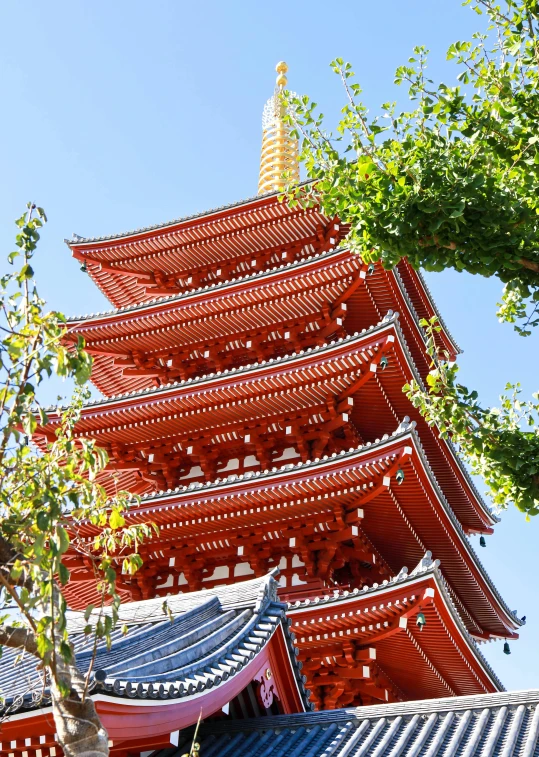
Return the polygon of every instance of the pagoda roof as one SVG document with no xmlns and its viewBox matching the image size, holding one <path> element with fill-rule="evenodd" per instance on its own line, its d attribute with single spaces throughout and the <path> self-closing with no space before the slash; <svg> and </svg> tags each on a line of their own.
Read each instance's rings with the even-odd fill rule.
<svg viewBox="0 0 539 757">
<path fill-rule="evenodd" d="M 405 699 L 433 696 L 452 696 L 503 690 L 503 686 L 468 632 L 452 598 L 439 566 L 440 560 L 434 560 L 428 551 L 410 574 L 405 567 L 394 578 L 350 591 L 336 590 L 314 598 L 289 604 L 288 612 L 300 651 L 300 659 L 312 668 L 307 674 L 309 688 L 314 689 L 313 670 L 319 673 L 325 667 L 338 676 L 341 668 L 327 662 L 341 653 L 350 667 L 363 668 L 365 688 L 359 691 L 368 697 L 375 693 L 368 686 L 375 683 L 377 671 L 381 671 L 393 691 L 385 689 L 383 679 L 375 697 L 379 699 L 400 694 Z M 351 643 L 357 648 L 371 652 L 357 659 L 353 649 L 347 650 Z M 420 612 L 426 624 L 420 627 L 415 622 Z M 331 680 L 320 677 L 317 684 L 327 686 Z M 313 665 L 313 659 L 320 660 L 323 666 Z"/>
<path fill-rule="evenodd" d="M 146 234 L 150 232 L 168 230 L 179 225 L 204 218 L 219 217 L 224 213 L 270 199 L 278 199 L 280 192 L 271 192 L 263 195 L 256 195 L 210 209 L 191 214 L 167 221 L 115 234 L 92 237 L 86 237 L 73 233 L 72 239 L 65 239 L 64 241 L 70 248 L 74 246 L 121 240 Z"/>
<path fill-rule="evenodd" d="M 247 380 L 253 376 L 257 380 L 266 379 L 274 382 L 280 374 L 288 375 L 290 366 L 294 372 L 304 366 L 308 369 L 315 362 L 322 367 L 328 362 L 328 353 L 344 354 L 350 351 L 348 347 L 357 345 L 363 350 L 369 350 L 373 352 L 376 347 L 385 343 L 385 337 L 396 334 L 398 315 L 392 313 L 370 329 L 366 329 L 361 332 L 318 347 L 314 347 L 273 359 L 213 373 L 156 387 L 121 394 L 105 398 L 94 399 L 86 401 L 82 412 L 82 419 L 102 416 L 106 413 L 120 412 L 124 407 L 137 406 L 143 407 L 171 396 L 194 394 L 199 397 L 206 388 L 221 390 L 230 385 L 234 385 L 238 379 L 244 379 L 242 386 L 246 386 Z M 54 414 L 56 407 L 52 406 L 46 409 Z M 51 421 L 55 423 L 56 417 L 51 414 Z M 367 362 L 372 359 L 371 355 L 362 362 Z M 395 342 L 394 337 L 389 343 Z"/>
<path fill-rule="evenodd" d="M 346 508 L 346 522 L 353 524 L 360 520 L 362 529 L 378 552 L 396 573 L 403 564 L 415 564 L 430 546 L 444 564 L 444 574 L 451 588 L 453 598 L 470 632 L 477 638 L 511 638 L 523 623 L 504 601 L 488 575 L 444 495 L 430 467 L 413 423 L 403 423 L 394 434 L 356 448 L 312 461 L 292 463 L 271 471 L 249 472 L 206 483 L 195 483 L 142 497 L 139 504 L 126 514 L 127 523 L 155 521 L 161 529 L 153 547 L 151 542 L 142 545 L 142 552 L 150 556 L 154 548 L 161 555 L 169 545 L 188 544 L 209 559 L 215 541 L 235 547 L 237 535 L 259 528 L 269 539 L 277 529 L 289 529 L 290 536 L 296 534 L 307 521 L 322 522 L 330 513 L 333 520 L 335 508 Z M 95 529 L 89 525 L 80 527 L 81 537 L 91 540 Z M 400 485 L 395 482 L 395 473 L 400 468 L 406 476 Z"/>
<path fill-rule="evenodd" d="M 115 254 L 104 250 L 113 248 L 126 251 L 134 249 L 131 245 L 140 244 L 157 236 L 170 235 L 175 231 L 190 228 L 194 223 L 198 228 L 199 222 L 204 221 L 204 225 L 227 223 L 226 230 L 230 231 L 234 228 L 232 218 L 254 212 L 259 212 L 261 207 L 267 208 L 266 212 L 276 213 L 279 218 L 285 215 L 299 212 L 279 200 L 279 193 L 258 196 L 172 221 L 114 235 L 99 237 L 81 237 L 73 234 L 73 240 L 65 240 L 76 258 L 83 261 L 94 246 L 107 261 Z M 420 317 L 438 316 L 449 351 L 457 354 L 459 349 L 437 309 L 435 302 L 421 273 L 413 269 L 404 260 L 394 271 L 400 274 L 413 306 Z M 148 300 L 156 301 L 140 284 L 135 285 L 132 280 L 117 284 L 112 280 L 120 274 L 97 271 L 98 265 L 90 263 L 88 271 L 105 295 L 116 307 L 136 305 Z M 334 249 L 347 232 L 347 227 L 341 225 L 337 231 L 331 230 L 335 242 L 323 249 Z M 244 266 L 242 270 L 237 270 L 234 277 L 236 281 L 249 276 L 249 266 Z M 206 266 L 211 262 L 208 254 L 203 254 L 199 265 Z M 314 253 L 319 246 L 311 244 L 306 250 L 307 256 Z M 273 259 L 273 267 L 280 266 L 284 260 L 276 255 Z M 328 219 L 317 212 L 320 225 L 328 224 Z M 210 288 L 220 282 L 209 279 L 206 283 Z M 198 290 L 197 284 L 193 282 L 188 288 Z M 305 214 L 312 213 L 314 209 L 299 211 Z M 225 255 L 221 254 L 217 259 L 223 263 Z M 276 243 L 273 237 L 269 242 L 270 247 Z M 287 267 L 292 262 L 285 258 Z M 303 235 L 307 231 L 303 225 Z M 106 293 L 114 292 L 114 297 Z M 230 275 L 223 278 L 230 280 Z"/>
<path fill-rule="evenodd" d="M 309 254 L 318 249 L 336 247 L 347 230 L 325 216 L 315 207 L 304 209 L 292 207 L 272 196 L 252 200 L 217 212 L 212 212 L 156 228 L 98 241 L 76 239 L 68 242 L 74 256 L 85 265 L 88 273 L 112 304 L 118 307 L 148 300 L 158 294 L 179 292 L 197 287 L 201 282 L 208 284 L 237 275 Z"/>
<path fill-rule="evenodd" d="M 409 757 L 424 754 L 430 757 L 470 757 L 475 754 L 484 757 L 532 757 L 536 752 L 539 734 L 539 689 L 506 693 L 497 693 L 379 705 L 230 722 L 204 723 L 199 736 L 203 757 L 251 757 L 256 753 L 267 757 L 297 756 L 314 757 Z M 188 730 L 177 747 L 156 752 L 150 757 L 178 757 L 189 748 L 192 736 Z"/>
<path fill-rule="evenodd" d="M 201 355 L 210 347 L 216 345 L 220 347 L 264 330 L 271 333 L 275 332 L 284 324 L 318 316 L 327 309 L 329 314 L 337 301 L 344 302 L 358 277 L 365 276 L 361 262 L 345 250 L 341 249 L 312 256 L 290 264 L 182 294 L 90 316 L 79 316 L 68 321 L 70 333 L 74 336 L 83 335 L 88 350 L 94 357 L 91 381 L 106 395 L 156 386 L 151 371 L 127 374 L 113 360 L 131 356 L 133 351 L 144 354 L 145 359 L 164 354 L 174 349 L 198 350 Z"/>
<path fill-rule="evenodd" d="M 104 641 L 99 642 L 90 680 L 90 694 L 99 704 L 126 701 L 126 705 L 133 705 L 138 701 L 158 707 L 176 701 L 185 708 L 174 711 L 178 719 L 176 727 L 184 727 L 196 721 L 201 710 L 205 717 L 222 708 L 255 678 L 261 665 L 267 666 L 269 658 L 265 655 L 272 640 L 279 636 L 283 655 L 277 662 L 284 682 L 288 666 L 293 691 L 282 705 L 292 711 L 309 708 L 308 697 L 296 658 L 297 652 L 285 618 L 286 605 L 277 600 L 277 583 L 271 574 L 261 578 L 211 590 L 167 597 L 168 612 L 164 611 L 162 598 L 120 605 L 118 627 L 112 634 L 112 646 L 108 651 Z M 0 711 L 8 713 L 11 721 L 16 713 L 43 714 L 50 705 L 50 690 L 32 655 L 24 655 L 20 660 L 20 650 L 5 647 L 0 672 L 0 691 L 5 695 Z M 79 670 L 85 675 L 92 662 L 94 638 L 84 634 L 85 620 L 81 613 L 69 619 L 68 624 Z M 120 627 L 125 624 L 129 632 L 125 635 Z M 150 718 L 156 715 L 145 708 Z M 94 611 L 96 622 L 99 613 Z"/>
<path fill-rule="evenodd" d="M 398 323 L 398 314 L 388 314 L 378 325 L 320 347 L 309 348 L 298 353 L 163 386 L 89 402 L 84 407 L 76 434 L 93 436 L 102 446 L 113 443 L 134 445 L 144 439 L 163 439 L 168 435 L 175 435 L 183 422 L 185 439 L 198 428 L 216 429 L 237 434 L 250 423 L 281 414 L 286 420 L 302 407 L 320 407 L 332 397 L 348 394 L 358 381 L 357 370 L 361 371 L 360 381 L 364 381 L 351 417 L 366 440 L 394 429 L 395 423 L 409 413 L 420 425 L 421 435 L 431 463 L 462 522 L 469 531 L 487 532 L 496 519 L 481 499 L 452 447 L 427 425 L 402 392 L 402 385 L 412 378 L 421 383 Z M 130 471 L 119 472 L 118 486 L 132 490 L 136 484 Z M 376 364 L 384 350 L 393 355 L 385 371 L 377 371 Z M 51 432 L 59 417 L 52 408 L 48 408 Z M 248 397 L 259 397 L 258 403 L 243 401 Z M 36 432 L 46 433 L 49 427 L 45 426 Z M 380 434 L 380 422 L 385 426 Z M 164 417 L 166 422 L 155 422 Z M 391 407 L 386 405 L 390 396 Z"/>
<path fill-rule="evenodd" d="M 166 296 L 156 297 L 151 300 L 132 304 L 95 313 L 72 316 L 67 319 L 69 327 L 82 325 L 89 321 L 91 325 L 99 326 L 103 321 L 113 323 L 124 315 L 162 312 L 163 306 L 181 303 L 205 303 L 213 300 L 215 295 L 220 295 L 223 291 L 228 295 L 231 289 L 233 293 L 246 293 L 246 285 L 251 289 L 257 288 L 261 284 L 265 286 L 268 282 L 296 276 L 298 272 L 302 275 L 305 270 L 318 269 L 321 264 L 332 264 L 352 255 L 347 248 L 342 246 L 331 250 L 313 254 L 289 263 L 276 265 L 264 270 L 246 273 L 245 275 L 208 285 L 201 286 L 191 290 Z"/>
<path fill-rule="evenodd" d="M 130 372 L 115 364 L 114 359 L 132 357 L 134 353 L 143 354 L 145 359 L 162 356 L 174 349 L 198 350 L 202 356 L 211 345 L 225 347 L 228 339 L 234 347 L 237 340 L 265 330 L 277 336 L 273 344 L 279 349 L 278 330 L 284 324 L 318 316 L 326 309 L 341 316 L 342 322 L 356 326 L 352 331 L 370 326 L 389 310 L 403 312 L 403 327 L 410 350 L 421 374 L 425 375 L 431 367 L 426 355 L 423 331 L 419 325 L 419 314 L 413 302 L 419 300 L 421 317 L 430 318 L 435 311 L 421 306 L 421 286 L 417 287 L 417 273 L 404 264 L 388 272 L 378 266 L 367 279 L 361 259 L 344 248 L 309 256 L 301 260 L 187 292 L 100 313 L 68 319 L 69 329 L 73 336 L 83 335 L 94 358 L 92 381 L 106 395 L 155 386 L 155 371 Z M 454 357 L 458 350 L 447 335 L 439 343 Z M 366 322 L 366 307 L 367 301 L 372 309 L 372 320 Z M 302 337 L 302 341 L 315 339 L 318 334 L 314 331 Z M 340 306 L 350 299 L 352 306 L 348 313 Z M 400 269 L 409 282 L 405 285 Z"/>
<path fill-rule="evenodd" d="M 313 254 L 299 260 L 284 264 L 280 264 L 261 271 L 249 272 L 242 276 L 199 287 L 185 292 L 162 296 L 136 303 L 95 313 L 72 316 L 66 320 L 70 329 L 105 329 L 111 326 L 119 327 L 121 323 L 130 321 L 132 316 L 147 318 L 153 315 L 161 315 L 172 309 L 194 305 L 212 306 L 216 298 L 237 295 L 245 296 L 251 291 L 255 291 L 259 288 L 294 277 L 306 275 L 312 270 L 335 266 L 349 259 L 355 262 L 354 269 L 365 269 L 364 264 L 356 262 L 359 256 L 351 252 L 344 246 Z M 381 268 L 375 269 L 385 276 L 393 275 L 405 303 L 413 320 L 417 325 L 421 317 L 430 318 L 433 313 L 437 314 L 455 354 L 461 351 L 442 320 L 422 274 L 406 264 L 388 271 Z M 421 286 L 414 287 L 409 284 L 415 281 L 420 282 Z M 210 313 L 199 313 L 198 317 L 210 315 Z M 423 306 L 428 301 L 430 308 Z M 104 332 L 103 339 L 108 336 Z"/>
</svg>

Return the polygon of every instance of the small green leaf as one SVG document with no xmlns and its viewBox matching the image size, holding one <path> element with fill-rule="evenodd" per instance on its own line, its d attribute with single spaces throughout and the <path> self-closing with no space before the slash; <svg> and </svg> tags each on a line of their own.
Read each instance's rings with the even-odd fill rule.
<svg viewBox="0 0 539 757">
<path fill-rule="evenodd" d="M 109 524 L 112 529 L 115 530 L 125 525 L 125 519 L 117 509 L 113 509 L 109 517 Z"/>
</svg>

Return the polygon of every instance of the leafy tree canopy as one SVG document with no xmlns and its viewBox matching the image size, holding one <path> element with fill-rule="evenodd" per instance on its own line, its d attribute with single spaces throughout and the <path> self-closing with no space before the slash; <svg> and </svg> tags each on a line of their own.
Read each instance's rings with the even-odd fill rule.
<svg viewBox="0 0 539 757">
<path fill-rule="evenodd" d="M 466 0 L 479 15 L 485 13 L 490 23 L 484 33 L 474 33 L 473 40 L 453 43 L 446 54 L 460 69 L 457 86 L 437 85 L 426 76 L 427 49 L 417 46 L 407 65 L 397 68 L 395 83 L 408 85 L 411 109 L 399 112 L 395 102 L 382 103 L 381 114 L 371 118 L 361 96 L 361 86 L 355 82 L 351 64 L 337 58 L 331 65 L 342 81 L 347 98 L 335 135 L 324 130 L 324 116 L 308 97 L 292 99 L 289 117 L 302 141 L 301 158 L 313 183 L 297 190 L 296 201 L 318 201 L 330 216 L 336 215 L 351 225 L 349 244 L 368 262 L 381 261 L 385 267 L 393 267 L 405 256 L 414 267 L 436 272 L 449 268 L 500 279 L 505 285 L 499 317 L 515 323 L 520 334 L 529 335 L 531 326 L 539 325 L 539 3 L 535 0 L 505 0 L 503 7 L 492 0 Z"/>
<path fill-rule="evenodd" d="M 435 316 L 431 322 L 421 321 L 427 336 L 427 348 L 432 361 L 431 370 L 427 377 L 427 389 L 415 380 L 402 388 L 430 425 L 437 427 L 442 437 L 451 439 L 469 464 L 473 473 L 482 476 L 486 483 L 494 506 L 501 510 L 511 502 L 528 517 L 539 514 L 539 393 L 535 393 L 530 401 L 522 401 L 520 385 L 506 384 L 504 395 L 500 396 L 500 407 L 485 408 L 480 404 L 477 391 L 471 391 L 458 381 L 459 366 L 449 363 L 449 355 L 438 348 L 435 336 L 440 327 Z"/>
<path fill-rule="evenodd" d="M 31 264 L 45 217 L 42 210 L 31 205 L 18 222 L 17 249 L 7 257 L 13 271 L 0 277 L 0 645 L 37 657 L 44 679 L 41 686 L 51 688 L 56 729 L 65 755 L 84 753 L 108 755 L 108 737 L 100 722 L 91 699 L 87 696 L 91 670 L 84 675 L 77 669 L 66 617 L 67 608 L 63 590 L 70 582 L 72 566 L 83 561 L 93 569 L 97 587 L 97 603 L 86 608 L 86 634 L 97 643 L 109 643 L 118 617 L 117 570 L 130 575 L 142 564 L 136 548 L 151 528 L 147 525 L 127 527 L 124 516 L 132 497 L 123 491 L 110 500 L 96 478 L 107 464 L 107 455 L 91 441 L 74 437 L 74 427 L 88 391 L 84 387 L 91 371 L 91 360 L 81 339 L 70 351 L 64 345 L 65 319 L 59 312 L 47 312 L 34 284 Z M 43 453 L 37 453 L 31 443 L 37 424 L 47 425 L 47 415 L 35 396 L 38 385 L 52 375 L 74 379 L 79 387 L 70 406 L 64 412 L 60 426 Z M 80 523 L 95 525 L 97 534 L 92 544 L 85 541 L 77 534 Z M 0 717 L 10 715 L 0 700 Z"/>
<path fill-rule="evenodd" d="M 539 323 L 539 5 L 538 0 L 465 0 L 486 22 L 484 31 L 474 34 L 472 40 L 452 43 L 446 57 L 458 65 L 457 85 L 435 84 L 426 74 L 428 50 L 417 46 L 407 64 L 396 69 L 395 84 L 408 86 L 410 108 L 401 112 L 394 101 L 382 104 L 379 115 L 371 117 L 350 64 L 338 58 L 330 64 L 343 83 L 346 99 L 335 134 L 326 130 L 324 117 L 309 98 L 288 96 L 288 119 L 301 143 L 301 158 L 312 182 L 286 190 L 290 204 L 318 204 L 329 217 L 337 216 L 351 227 L 347 244 L 367 262 L 393 268 L 404 257 L 415 267 L 437 272 L 450 268 L 488 277 L 495 276 L 505 285 L 498 313 L 500 320 L 513 323 L 518 333 L 528 337 Z M 455 442 L 474 472 L 483 475 L 495 506 L 504 508 L 510 501 L 529 516 L 539 514 L 539 394 L 527 402 L 520 400 L 520 385 L 508 385 L 498 408 L 483 408 L 476 393 L 458 382 L 458 369 L 436 345 L 437 320 L 422 322 L 432 363 L 426 387 L 415 382 L 403 388 L 429 423 Z"/>
</svg>

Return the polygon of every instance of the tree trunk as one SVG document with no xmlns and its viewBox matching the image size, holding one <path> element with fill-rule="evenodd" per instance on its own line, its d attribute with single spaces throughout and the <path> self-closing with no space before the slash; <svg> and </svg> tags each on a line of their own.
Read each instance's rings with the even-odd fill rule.
<svg viewBox="0 0 539 757">
<path fill-rule="evenodd" d="M 59 743 L 63 750 L 65 757 L 109 757 L 108 735 L 101 723 L 93 701 L 87 694 L 85 678 L 74 664 L 75 652 L 71 643 L 72 661 L 68 662 L 62 657 L 58 636 L 54 640 L 54 673 L 51 669 L 51 689 L 54 719 Z M 55 610 L 59 615 L 60 595 L 57 587 L 53 585 L 53 602 Z"/>
<path fill-rule="evenodd" d="M 84 678 L 77 668 L 57 658 L 57 679 L 71 688 L 68 696 L 63 696 L 54 681 L 51 686 L 53 705 L 53 712 L 59 743 L 63 750 L 65 757 L 109 757 L 108 735 L 101 723 L 92 699 L 85 695 L 85 682 Z"/>
<path fill-rule="evenodd" d="M 101 723 L 93 701 L 85 695 L 85 679 L 75 666 L 64 661 L 61 655 L 57 654 L 56 673 L 57 681 L 65 686 L 70 693 L 64 697 L 50 670 L 53 712 L 59 744 L 63 750 L 65 757 L 109 757 L 108 735 Z M 20 627 L 0 626 L 0 645 L 23 650 L 40 660 L 33 631 Z"/>
</svg>

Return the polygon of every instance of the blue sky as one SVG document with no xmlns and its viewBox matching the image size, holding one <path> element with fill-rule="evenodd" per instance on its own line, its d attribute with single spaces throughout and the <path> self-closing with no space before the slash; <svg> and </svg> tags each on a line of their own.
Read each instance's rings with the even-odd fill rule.
<svg viewBox="0 0 539 757">
<path fill-rule="evenodd" d="M 403 95 L 392 85 L 394 69 L 407 60 L 414 45 L 423 43 L 431 49 L 430 74 L 449 83 L 456 76 L 453 67 L 445 62 L 445 50 L 452 41 L 469 37 L 482 21 L 456 0 L 379 0 L 375 4 L 355 0 L 272 3 L 208 0 L 204 2 L 117 0 L 113 3 L 58 0 L 47 4 L 31 0 L 23 5 L 3 3 L 0 9 L 0 170 L 0 243 L 8 254 L 16 228 L 11 224 L 29 198 L 43 206 L 50 217 L 35 266 L 40 290 L 52 306 L 72 315 L 106 309 L 108 304 L 71 257 L 62 240 L 74 233 L 91 236 L 118 232 L 153 224 L 249 197 L 256 193 L 263 104 L 273 91 L 275 62 L 284 58 L 289 64 L 289 87 L 310 95 L 330 118 L 342 105 L 342 91 L 328 64 L 335 55 L 352 61 L 370 107 Z M 506 382 L 520 380 L 528 394 L 539 389 L 539 334 L 526 340 L 495 320 L 495 306 L 500 289 L 498 282 L 456 273 L 429 274 L 429 284 L 446 322 L 464 351 L 460 361 L 463 381 L 479 390 L 485 402 L 494 403 Z M 510 606 L 529 619 L 510 657 L 503 655 L 501 641 L 483 646 L 483 650 L 508 689 L 539 687 L 539 619 L 537 578 L 539 574 L 539 518 L 528 524 L 515 510 L 509 510 L 479 556 Z M 58 389 L 50 387 L 47 399 L 52 401 Z"/>
</svg>

